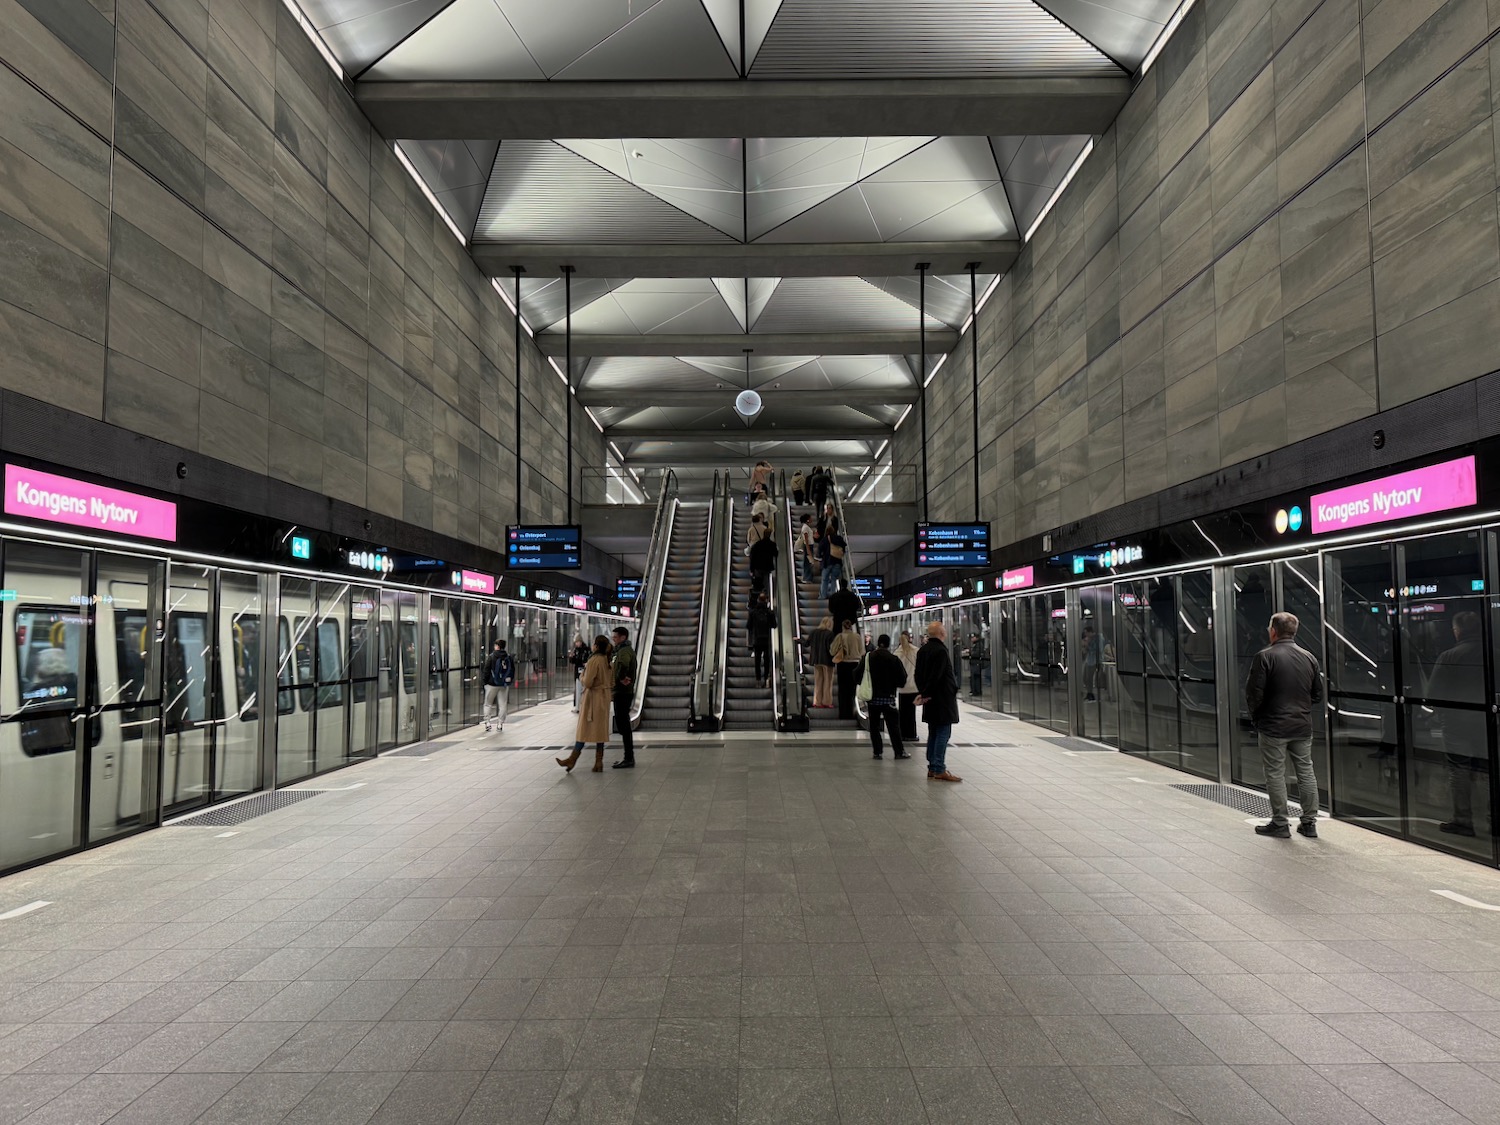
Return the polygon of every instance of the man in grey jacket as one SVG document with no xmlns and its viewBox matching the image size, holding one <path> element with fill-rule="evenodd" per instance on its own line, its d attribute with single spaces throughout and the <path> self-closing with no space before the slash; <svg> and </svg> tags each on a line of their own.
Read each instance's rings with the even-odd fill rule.
<svg viewBox="0 0 1500 1125">
<path fill-rule="evenodd" d="M 1263 756 L 1267 789 L 1272 809 L 1272 820 L 1254 828 L 1257 834 L 1281 838 L 1290 838 L 1285 762 L 1290 757 L 1298 779 L 1301 809 L 1298 833 L 1309 838 L 1317 838 L 1318 790 L 1311 757 L 1312 708 L 1323 701 L 1321 674 L 1317 659 L 1294 641 L 1300 624 L 1294 614 L 1282 612 L 1272 615 L 1268 631 L 1270 643 L 1254 656 L 1246 685 L 1246 701 Z"/>
</svg>

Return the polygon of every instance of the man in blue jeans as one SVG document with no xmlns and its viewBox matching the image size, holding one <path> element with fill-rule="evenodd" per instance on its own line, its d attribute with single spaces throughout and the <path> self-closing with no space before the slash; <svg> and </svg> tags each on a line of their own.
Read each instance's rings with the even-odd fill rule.
<svg viewBox="0 0 1500 1125">
<path fill-rule="evenodd" d="M 917 654 L 915 661 L 915 681 L 918 692 L 917 703 L 923 705 L 923 721 L 929 726 L 926 748 L 928 764 L 928 779 L 949 782 L 961 782 L 962 778 L 950 773 L 946 766 L 946 751 L 953 725 L 959 721 L 958 692 L 959 685 L 950 654 L 945 643 L 946 629 L 941 620 L 933 620 L 928 627 L 928 638 Z"/>
<path fill-rule="evenodd" d="M 1246 701 L 1263 756 L 1267 790 L 1272 809 L 1271 821 L 1255 827 L 1256 834 L 1278 838 L 1290 838 L 1285 761 L 1290 756 L 1299 782 L 1301 813 L 1297 832 L 1307 838 L 1317 838 L 1318 790 L 1311 757 L 1312 708 L 1324 699 L 1320 671 L 1316 657 L 1295 642 L 1300 620 L 1291 613 L 1282 612 L 1272 615 L 1268 631 L 1269 644 L 1254 656 L 1246 685 Z"/>
</svg>

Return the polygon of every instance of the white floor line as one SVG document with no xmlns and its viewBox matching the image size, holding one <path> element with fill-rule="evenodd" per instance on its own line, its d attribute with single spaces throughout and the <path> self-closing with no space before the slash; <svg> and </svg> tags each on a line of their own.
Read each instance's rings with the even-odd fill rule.
<svg viewBox="0 0 1500 1125">
<path fill-rule="evenodd" d="M 28 914 L 52 904 L 48 901 L 39 900 L 0 914 L 0 920 L 8 920 Z"/>
<path fill-rule="evenodd" d="M 336 792 L 353 790 L 364 787 L 367 783 L 361 782 L 347 786 L 341 787 L 305 787 L 289 788 L 284 791 L 291 792 Z"/>
<path fill-rule="evenodd" d="M 1432 889 L 1433 893 L 1464 905 L 1487 911 L 1500 912 L 1500 906 L 1486 903 L 1447 889 Z M 0 915 L 1 918 L 7 915 Z"/>
<path fill-rule="evenodd" d="M 214 838 L 227 838 L 235 836 L 239 834 L 237 831 L 227 831 L 222 833 L 217 834 Z"/>
</svg>

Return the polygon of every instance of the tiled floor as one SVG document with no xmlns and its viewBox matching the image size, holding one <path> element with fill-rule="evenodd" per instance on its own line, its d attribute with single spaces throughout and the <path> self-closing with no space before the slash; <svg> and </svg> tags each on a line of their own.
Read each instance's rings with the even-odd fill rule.
<svg viewBox="0 0 1500 1125">
<path fill-rule="evenodd" d="M 40 900 L 52 905 L 0 922 L 0 1122 L 581 1122 L 1118 1123 L 1443 1123 L 1500 1120 L 1500 916 L 1432 893 L 1441 888 L 1500 905 L 1500 874 L 1332 822 L 1318 841 L 1258 839 L 1237 811 L 1170 789 L 1182 776 L 1117 754 L 1070 753 L 1019 724 L 966 717 L 957 741 L 1010 743 L 951 751 L 961 787 L 925 782 L 921 761 L 873 763 L 861 744 L 679 743 L 651 735 L 637 771 L 563 774 L 544 753 L 496 749 L 567 741 L 567 705 L 540 709 L 496 736 L 457 739 L 422 757 L 386 757 L 319 780 L 326 793 L 232 829 L 172 827 L 0 881 L 0 913 Z"/>
</svg>

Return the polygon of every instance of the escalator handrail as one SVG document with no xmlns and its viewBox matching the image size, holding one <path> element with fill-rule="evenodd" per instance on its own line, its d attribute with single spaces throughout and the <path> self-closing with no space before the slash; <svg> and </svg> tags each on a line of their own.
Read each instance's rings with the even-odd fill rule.
<svg viewBox="0 0 1500 1125">
<path fill-rule="evenodd" d="M 827 470 L 833 482 L 830 493 L 840 533 L 845 540 L 845 554 L 842 563 L 842 578 L 848 582 L 850 589 L 854 590 L 855 570 L 852 560 L 853 552 L 849 544 L 850 532 L 844 513 L 843 499 L 840 493 L 836 470 L 832 465 Z M 855 709 L 858 721 L 863 726 L 868 726 L 868 712 L 865 704 L 856 694 Z M 857 624 L 862 627 L 865 619 Z M 835 622 L 836 631 L 839 623 Z"/>
<path fill-rule="evenodd" d="M 720 509 L 722 532 L 724 542 L 721 573 L 722 596 L 715 619 L 716 633 L 714 649 L 711 654 L 714 677 L 713 716 L 716 728 L 722 730 L 727 701 L 727 665 L 729 641 L 731 630 L 730 614 L 733 583 L 734 552 L 740 547 L 735 541 L 733 512 L 735 491 L 730 472 L 725 470 L 722 491 L 717 500 Z"/>
<path fill-rule="evenodd" d="M 634 696 L 630 707 L 629 720 L 633 729 L 639 724 L 645 701 L 666 573 L 666 566 L 679 503 L 677 499 L 679 488 L 675 472 L 669 468 L 664 475 L 653 523 L 641 590 L 636 603 L 637 608 L 636 621 L 637 672 Z"/>
<path fill-rule="evenodd" d="M 806 713 L 803 683 L 802 644 L 797 577 L 797 552 L 799 545 L 794 538 L 793 507 L 783 471 L 777 474 L 783 527 L 777 532 L 783 549 L 778 552 L 776 571 L 771 581 L 777 619 L 776 658 L 772 666 L 772 689 L 773 715 L 778 730 L 790 721 L 799 721 Z"/>
<path fill-rule="evenodd" d="M 720 692 L 720 673 L 715 654 L 719 632 L 719 623 L 713 610 L 718 573 L 716 562 L 721 552 L 716 548 L 725 536 L 726 513 L 721 504 L 721 497 L 729 487 L 728 472 L 716 470 L 714 475 L 713 494 L 709 504 L 704 560 L 703 585 L 701 596 L 699 629 L 695 659 L 695 669 L 690 688 L 692 717 L 700 721 L 715 714 L 722 715 L 722 704 L 716 709 L 716 698 Z"/>
</svg>

